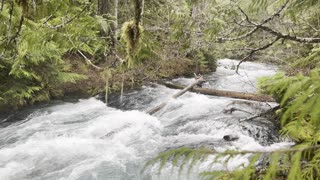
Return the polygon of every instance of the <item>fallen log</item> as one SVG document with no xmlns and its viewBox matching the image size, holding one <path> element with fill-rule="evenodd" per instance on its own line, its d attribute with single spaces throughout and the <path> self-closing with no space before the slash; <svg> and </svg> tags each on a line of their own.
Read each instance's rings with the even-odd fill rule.
<svg viewBox="0 0 320 180">
<path fill-rule="evenodd" d="M 203 81 L 204 83 L 204 80 L 202 76 L 198 76 L 198 79 L 197 77 L 196 81 L 189 85 L 190 86 L 179 88 L 182 89 L 182 90 L 177 93 L 171 97 L 174 99 L 176 99 L 185 93 L 190 90 L 195 86 L 202 83 Z M 155 107 L 147 111 L 148 114 L 152 115 L 160 110 L 164 107 L 166 106 L 167 102 L 164 102 Z"/>
<path fill-rule="evenodd" d="M 194 87 L 189 89 L 191 92 L 195 92 L 200 93 L 206 95 L 219 96 L 223 97 L 227 97 L 241 99 L 256 101 L 263 102 L 276 102 L 274 101 L 276 100 L 269 96 L 251 93 L 237 92 L 233 91 L 219 90 L 203 88 L 198 88 Z M 180 85 L 164 82 L 161 83 L 161 84 L 169 88 L 178 89 L 184 89 L 185 87 Z"/>
</svg>

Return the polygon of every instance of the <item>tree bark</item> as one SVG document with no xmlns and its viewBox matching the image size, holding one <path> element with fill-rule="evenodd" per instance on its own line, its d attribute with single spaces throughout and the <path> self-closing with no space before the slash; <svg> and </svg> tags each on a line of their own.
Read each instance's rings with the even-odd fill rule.
<svg viewBox="0 0 320 180">
<path fill-rule="evenodd" d="M 4 5 L 4 0 L 2 0 L 1 3 L 0 13 L 3 9 Z"/>
<path fill-rule="evenodd" d="M 108 12 L 108 0 L 99 0 L 98 6 L 99 14 L 102 15 L 109 13 Z"/>
<path fill-rule="evenodd" d="M 275 100 L 271 97 L 266 95 L 262 95 L 251 93 L 236 92 L 232 91 L 220 90 L 211 89 L 203 88 L 191 88 L 187 90 L 191 90 L 189 91 L 194 92 L 200 93 L 206 95 L 219 96 L 223 97 L 227 97 L 241 99 L 256 101 L 263 102 L 275 102 Z M 182 89 L 185 87 L 183 86 L 170 83 L 165 83 L 165 82 L 161 84 L 165 85 L 167 87 L 175 89 Z"/>
<path fill-rule="evenodd" d="M 141 5 L 142 6 L 141 9 L 141 21 L 140 19 L 141 22 L 142 27 L 143 25 L 143 18 L 144 12 L 145 0 L 142 0 Z"/>
<path fill-rule="evenodd" d="M 204 81 L 203 77 L 198 78 L 195 82 L 194 82 L 188 86 L 184 88 L 180 88 L 183 90 L 181 91 L 180 91 L 171 97 L 174 99 L 176 99 L 185 93 L 190 90 L 195 86 L 203 82 Z M 152 115 L 159 111 L 164 107 L 166 106 L 167 102 L 164 102 L 155 107 L 147 111 L 148 114 Z"/>
<path fill-rule="evenodd" d="M 134 0 L 134 7 L 135 15 L 134 19 L 135 25 L 137 28 L 141 22 L 142 17 L 143 5 L 143 1 L 141 0 Z"/>
<path fill-rule="evenodd" d="M 115 6 L 114 11 L 114 17 L 115 15 L 114 25 L 115 31 L 114 29 L 115 33 L 115 39 L 117 39 L 118 35 L 118 7 L 119 1 L 118 0 L 114 0 L 114 8 Z"/>
</svg>

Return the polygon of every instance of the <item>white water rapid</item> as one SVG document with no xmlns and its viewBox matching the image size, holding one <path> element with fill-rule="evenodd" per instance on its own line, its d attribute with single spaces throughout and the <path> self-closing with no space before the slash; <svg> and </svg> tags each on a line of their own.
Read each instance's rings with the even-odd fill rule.
<svg viewBox="0 0 320 180">
<path fill-rule="evenodd" d="M 228 149 L 249 150 L 268 150 L 287 147 L 292 144 L 280 141 L 274 125 L 265 118 L 258 118 L 253 121 L 239 123 L 239 119 L 244 119 L 265 110 L 276 104 L 260 103 L 229 98 L 208 96 L 189 92 L 176 100 L 170 100 L 167 106 L 153 117 L 143 112 L 160 103 L 165 101 L 178 91 L 155 84 L 125 94 L 122 105 L 114 99 L 109 108 L 102 102 L 93 98 L 80 100 L 76 102 L 62 102 L 30 109 L 26 112 L 19 115 L 19 122 L 16 116 L 0 119 L 0 151 L 0 180 L 144 180 L 199 179 L 199 172 L 207 170 L 231 169 L 248 162 L 249 155 L 238 156 L 225 165 L 217 163 L 212 165 L 213 156 L 195 166 L 188 176 L 186 172 L 178 173 L 179 169 L 167 164 L 160 175 L 158 172 L 159 164 L 149 167 L 143 174 L 141 171 L 147 161 L 156 156 L 160 152 L 168 149 L 185 146 L 192 147 L 200 147 L 204 146 L 221 151 Z M 247 62 L 240 66 L 240 75 L 236 74 L 234 69 L 238 61 L 223 59 L 218 61 L 218 69 L 213 74 L 206 76 L 207 83 L 203 86 L 211 88 L 247 92 L 256 92 L 256 78 L 263 76 L 269 76 L 275 74 L 276 68 L 270 65 Z M 224 141 L 222 136 L 230 134 L 239 136 L 239 140 L 231 142 Z M 231 114 L 224 114 L 223 109 L 234 107 L 248 112 L 238 111 Z M 194 79 L 180 78 L 173 81 L 182 84 L 189 84 Z M 255 103 L 255 106 L 243 102 Z"/>
</svg>

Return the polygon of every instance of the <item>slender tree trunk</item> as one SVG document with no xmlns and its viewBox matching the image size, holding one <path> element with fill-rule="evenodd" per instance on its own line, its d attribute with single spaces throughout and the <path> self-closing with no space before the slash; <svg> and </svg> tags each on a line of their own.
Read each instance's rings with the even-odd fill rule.
<svg viewBox="0 0 320 180">
<path fill-rule="evenodd" d="M 109 13 L 108 12 L 108 0 L 99 0 L 98 5 L 99 14 L 101 15 Z"/>
<path fill-rule="evenodd" d="M 4 4 L 4 0 L 1 1 L 1 6 L 0 11 L 4 10 L 3 9 Z"/>
<path fill-rule="evenodd" d="M 141 9 L 141 19 L 140 22 L 141 20 L 141 25 L 143 25 L 143 18 L 144 12 L 145 0 L 142 0 L 141 5 L 142 6 Z"/>
<path fill-rule="evenodd" d="M 114 18 L 115 16 L 114 24 L 115 38 L 116 42 L 117 41 L 119 29 L 118 31 L 118 10 L 119 0 L 114 0 L 114 8 L 115 6 L 114 11 Z"/>
<path fill-rule="evenodd" d="M 134 21 L 137 28 L 141 22 L 142 18 L 143 8 L 144 1 L 142 0 L 134 0 L 134 8 L 135 14 Z"/>
</svg>

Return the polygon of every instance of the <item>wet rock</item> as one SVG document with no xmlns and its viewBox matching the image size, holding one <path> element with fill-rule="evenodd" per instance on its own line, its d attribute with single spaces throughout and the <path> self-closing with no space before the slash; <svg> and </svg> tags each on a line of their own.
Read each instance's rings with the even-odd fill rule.
<svg viewBox="0 0 320 180">
<path fill-rule="evenodd" d="M 235 141 L 239 139 L 239 137 L 235 135 L 227 135 L 223 136 L 223 139 L 226 141 Z"/>
</svg>

